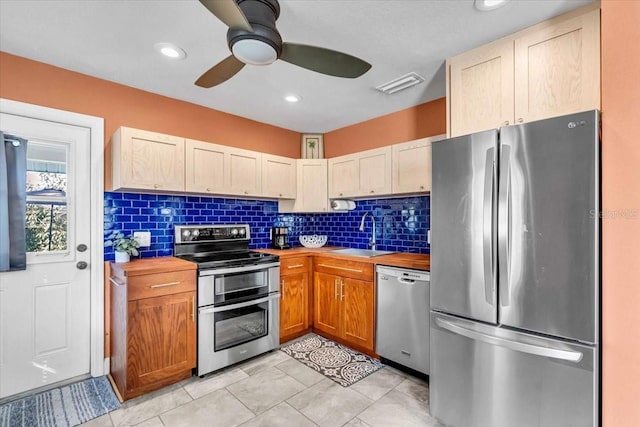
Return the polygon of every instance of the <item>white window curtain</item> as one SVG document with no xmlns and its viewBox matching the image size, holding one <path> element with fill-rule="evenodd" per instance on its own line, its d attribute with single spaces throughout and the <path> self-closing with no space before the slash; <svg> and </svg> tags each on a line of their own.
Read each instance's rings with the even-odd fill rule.
<svg viewBox="0 0 640 427">
<path fill-rule="evenodd" d="M 0 271 L 22 270 L 26 269 L 26 166 L 27 140 L 0 132 L 0 260 Z"/>
</svg>

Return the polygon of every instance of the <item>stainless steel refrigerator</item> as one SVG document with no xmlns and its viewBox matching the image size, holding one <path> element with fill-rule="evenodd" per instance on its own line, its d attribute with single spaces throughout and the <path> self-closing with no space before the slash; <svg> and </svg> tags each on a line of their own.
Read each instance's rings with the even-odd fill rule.
<svg viewBox="0 0 640 427">
<path fill-rule="evenodd" d="M 433 184 L 431 196 L 431 326 L 430 407 L 432 415 L 447 425 L 458 427 L 583 427 L 599 425 L 600 308 L 599 141 L 599 111 L 589 111 L 440 141 L 432 144 Z"/>
</svg>

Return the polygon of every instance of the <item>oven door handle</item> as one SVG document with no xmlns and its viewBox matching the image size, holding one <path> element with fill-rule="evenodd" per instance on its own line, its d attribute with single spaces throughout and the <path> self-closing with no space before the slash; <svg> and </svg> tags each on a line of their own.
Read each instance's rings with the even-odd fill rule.
<svg viewBox="0 0 640 427">
<path fill-rule="evenodd" d="M 199 275 L 202 276 L 219 275 L 223 274 L 240 273 L 246 273 L 255 271 L 266 270 L 270 268 L 277 267 L 279 268 L 281 262 L 276 262 L 274 263 L 247 265 L 238 267 L 224 268 L 216 268 L 206 269 L 200 270 Z"/>
<path fill-rule="evenodd" d="M 277 299 L 281 296 L 280 292 L 277 292 L 265 297 L 240 303 L 214 307 L 203 308 L 199 308 L 199 314 L 206 314 L 213 313 L 246 307 Z"/>
</svg>

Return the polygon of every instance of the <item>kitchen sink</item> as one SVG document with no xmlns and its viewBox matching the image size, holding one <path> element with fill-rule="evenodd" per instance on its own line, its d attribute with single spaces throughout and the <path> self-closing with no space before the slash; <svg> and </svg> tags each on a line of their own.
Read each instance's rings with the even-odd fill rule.
<svg viewBox="0 0 640 427">
<path fill-rule="evenodd" d="M 346 255 L 350 255 L 364 257 L 373 257 L 395 253 L 394 251 L 389 251 L 364 249 L 346 248 L 348 249 L 343 249 L 333 250 L 329 252 L 332 253 Z"/>
</svg>

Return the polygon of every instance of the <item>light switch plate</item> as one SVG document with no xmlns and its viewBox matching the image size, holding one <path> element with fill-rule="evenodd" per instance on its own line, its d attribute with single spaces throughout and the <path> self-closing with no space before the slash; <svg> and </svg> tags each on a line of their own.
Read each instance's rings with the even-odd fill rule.
<svg viewBox="0 0 640 427">
<path fill-rule="evenodd" d="M 134 232 L 133 235 L 134 239 L 138 242 L 141 247 L 149 247 L 151 244 L 151 236 L 150 232 L 146 231 L 147 232 L 138 231 L 140 232 Z"/>
<path fill-rule="evenodd" d="M 427 232 L 427 244 L 431 245 L 429 244 L 431 243 L 430 240 L 431 235 L 430 233 L 430 229 L 428 229 Z"/>
</svg>

